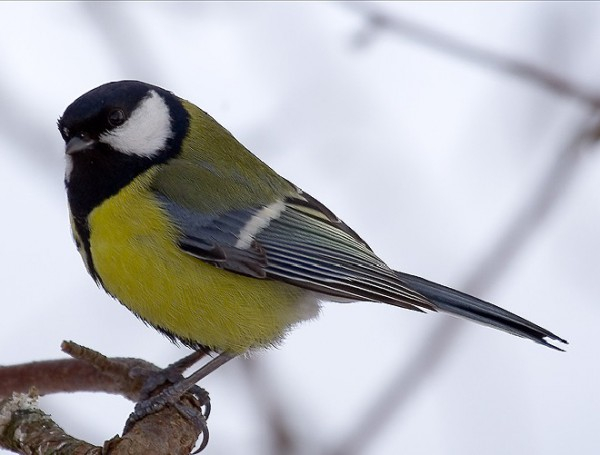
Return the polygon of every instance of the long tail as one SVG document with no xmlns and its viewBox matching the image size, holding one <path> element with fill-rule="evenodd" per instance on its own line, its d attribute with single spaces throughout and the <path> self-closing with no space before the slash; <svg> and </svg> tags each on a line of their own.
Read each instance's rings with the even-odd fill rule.
<svg viewBox="0 0 600 455">
<path fill-rule="evenodd" d="M 567 344 L 568 342 L 549 331 L 527 320 L 494 305 L 469 295 L 444 286 L 426 280 L 419 277 L 400 272 L 396 272 L 399 279 L 407 287 L 416 291 L 428 300 L 436 310 L 459 316 L 487 325 L 494 327 L 515 335 L 529 339 L 556 350 L 562 351 L 564 350 L 550 343 L 546 339 L 552 340 Z"/>
</svg>

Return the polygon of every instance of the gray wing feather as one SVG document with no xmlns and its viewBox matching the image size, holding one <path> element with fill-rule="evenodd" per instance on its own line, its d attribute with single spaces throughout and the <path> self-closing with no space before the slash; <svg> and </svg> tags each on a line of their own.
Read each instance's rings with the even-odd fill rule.
<svg viewBox="0 0 600 455">
<path fill-rule="evenodd" d="M 312 211 L 305 212 L 302 206 L 295 205 L 293 201 L 288 201 L 286 208 L 277 219 L 272 220 L 268 227 L 257 235 L 256 239 L 263 247 L 268 258 L 267 275 L 321 292 L 351 299 L 379 301 L 401 306 L 418 305 L 427 308 L 432 307 L 422 296 L 401 284 L 392 270 L 374 254 L 365 242 L 352 235 L 352 231 L 336 227 L 340 220 L 335 219 L 333 225 L 330 219 Z"/>
<path fill-rule="evenodd" d="M 255 207 L 218 214 L 203 214 L 180 205 L 159 194 L 158 199 L 181 230 L 180 246 L 183 251 L 217 267 L 256 278 L 280 280 L 297 286 L 344 299 L 378 301 L 418 311 L 424 309 L 446 312 L 498 328 L 513 334 L 527 338 L 555 349 L 561 349 L 547 342 L 546 338 L 567 343 L 556 335 L 514 314 L 474 297 L 418 277 L 391 270 L 382 260 L 377 257 L 363 240 L 320 203 L 303 192 L 296 197 L 287 199 L 283 210 L 274 217 L 263 219 L 250 242 L 244 241 L 240 247 L 240 236 L 265 207 Z"/>
<path fill-rule="evenodd" d="M 349 228 L 317 202 L 303 196 L 285 201 L 285 208 L 278 217 L 270 220 L 264 229 L 260 230 L 247 248 L 237 247 L 240 234 L 244 228 L 264 207 L 255 207 L 213 215 L 201 214 L 159 195 L 160 202 L 183 232 L 179 242 L 182 250 L 217 267 L 252 277 L 277 279 L 301 287 L 344 299 L 380 301 L 416 310 L 420 307 L 432 309 L 430 303 L 423 297 L 402 284 L 391 269 L 373 253 L 366 243 Z"/>
<path fill-rule="evenodd" d="M 240 249 L 235 247 L 240 230 L 254 215 L 256 211 L 250 210 L 231 211 L 220 215 L 203 214 L 176 203 L 161 195 L 157 195 L 161 204 L 182 231 L 182 235 L 179 241 L 179 246 L 189 254 L 220 268 L 256 278 L 267 278 L 265 269 L 267 260 L 261 248 L 255 243 L 246 249 Z"/>
</svg>

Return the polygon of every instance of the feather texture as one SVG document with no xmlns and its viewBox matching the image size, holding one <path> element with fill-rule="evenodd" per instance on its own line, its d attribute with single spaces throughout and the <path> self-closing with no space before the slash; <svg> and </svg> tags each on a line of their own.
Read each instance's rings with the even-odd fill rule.
<svg viewBox="0 0 600 455">
<path fill-rule="evenodd" d="M 264 206 L 231 211 L 218 215 L 207 216 L 182 207 L 163 197 L 162 202 L 181 229 L 180 247 L 188 253 L 217 267 L 256 278 L 278 280 L 331 297 L 347 300 L 377 301 L 417 311 L 427 310 L 444 312 L 482 323 L 531 340 L 552 348 L 561 350 L 545 340 L 565 341 L 551 332 L 516 315 L 475 297 L 417 277 L 390 269 L 358 235 L 315 199 L 299 190 L 297 195 L 278 202 L 284 204 L 279 211 L 265 210 Z M 249 222 L 261 228 L 254 230 L 251 241 L 244 240 L 244 248 L 239 248 L 241 233 L 248 234 Z M 255 220 L 263 214 L 265 219 Z"/>
</svg>

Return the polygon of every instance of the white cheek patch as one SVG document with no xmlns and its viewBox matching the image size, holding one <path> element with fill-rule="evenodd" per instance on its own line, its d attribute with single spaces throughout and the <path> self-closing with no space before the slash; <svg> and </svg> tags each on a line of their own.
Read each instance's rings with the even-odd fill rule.
<svg viewBox="0 0 600 455">
<path fill-rule="evenodd" d="M 235 245 L 236 248 L 245 249 L 249 248 L 257 235 L 270 224 L 273 219 L 277 219 L 286 208 L 284 201 L 278 201 L 262 208 L 244 225 L 238 235 L 238 239 Z"/>
<path fill-rule="evenodd" d="M 109 145 L 121 153 L 146 157 L 153 157 L 159 154 L 173 134 L 171 126 L 172 121 L 168 107 L 163 98 L 156 91 L 151 90 L 148 95 L 133 112 L 125 123 L 109 132 L 103 134 L 99 137 L 100 141 Z"/>
</svg>

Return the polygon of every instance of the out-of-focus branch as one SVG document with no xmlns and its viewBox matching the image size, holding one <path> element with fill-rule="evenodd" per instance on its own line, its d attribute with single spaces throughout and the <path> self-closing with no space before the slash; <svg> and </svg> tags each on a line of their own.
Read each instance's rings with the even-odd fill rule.
<svg viewBox="0 0 600 455">
<path fill-rule="evenodd" d="M 530 198 L 515 216 L 513 221 L 499 238 L 490 251 L 476 267 L 461 289 L 474 294 L 482 294 L 505 272 L 518 253 L 531 238 L 558 202 L 565 189 L 573 181 L 581 155 L 600 139 L 600 113 L 593 110 L 589 115 L 583 125 L 573 133 Z M 330 452 L 331 455 L 352 455 L 360 453 L 369 443 L 373 441 L 393 414 L 404 408 L 410 399 L 414 399 L 439 366 L 445 355 L 452 347 L 462 326 L 460 321 L 449 318 L 441 322 L 416 353 L 407 367 L 403 365 L 394 376 L 389 385 L 363 416 L 339 447 Z"/>
<path fill-rule="evenodd" d="M 42 170 L 39 175 L 53 178 L 62 173 L 63 160 L 60 154 L 60 137 L 55 129 L 53 136 L 45 129 L 40 127 L 39 120 L 30 114 L 35 108 L 35 104 L 29 104 L 18 96 L 23 94 L 23 89 L 19 89 L 5 74 L 0 74 L 0 102 L 3 108 L 0 112 L 0 137 L 9 142 L 5 154 L 10 150 L 16 150 L 20 158 L 28 159 L 35 169 Z M 55 143 L 57 150 L 52 150 Z M 49 119 L 53 122 L 56 119 Z"/>
<path fill-rule="evenodd" d="M 464 288 L 470 293 L 481 294 L 497 280 L 503 272 L 507 271 L 511 262 L 527 243 L 557 205 L 562 195 L 566 193 L 567 188 L 574 180 L 582 156 L 600 140 L 600 110 L 593 109 L 589 112 L 581 126 L 574 131 L 558 154 L 535 190 L 514 217 L 512 222 L 491 248 L 479 265 L 475 267 L 469 278 L 465 282 Z"/>
<path fill-rule="evenodd" d="M 62 349 L 74 359 L 41 362 L 0 368 L 0 395 L 8 397 L 0 402 L 0 447 L 23 453 L 99 454 L 109 450 L 111 454 L 136 454 L 157 453 L 190 454 L 203 429 L 196 423 L 204 418 L 200 404 L 192 394 L 185 394 L 179 402 L 186 408 L 186 416 L 170 405 L 133 423 L 122 436 L 113 438 L 105 443 L 103 449 L 71 437 L 53 422 L 50 417 L 37 408 L 36 398 L 38 394 L 37 390 L 27 395 L 9 392 L 11 388 L 15 391 L 30 390 L 33 386 L 43 394 L 59 392 L 96 391 L 119 394 L 133 401 L 139 400 L 147 377 L 161 369 L 143 360 L 126 358 L 109 358 L 97 352 L 71 342 L 63 342 Z"/>
<path fill-rule="evenodd" d="M 382 390 L 380 395 L 366 412 L 362 413 L 354 428 L 337 448 L 328 453 L 332 455 L 353 455 L 361 453 L 368 444 L 374 441 L 392 415 L 405 408 L 410 399 L 414 399 L 420 388 L 424 386 L 427 379 L 433 376 L 435 372 L 441 368 L 444 357 L 460 331 L 461 323 L 458 319 L 449 318 L 439 323 L 425 340 L 424 344 L 415 352 L 407 366 L 402 364 L 393 376 L 388 385 Z"/>
<path fill-rule="evenodd" d="M 561 76 L 522 60 L 483 48 L 449 34 L 441 32 L 401 17 L 378 10 L 376 6 L 363 2 L 345 2 L 345 5 L 363 16 L 367 22 L 367 28 L 360 33 L 358 43 L 363 44 L 370 41 L 378 31 L 385 31 L 397 34 L 445 53 L 496 71 L 511 74 L 529 81 L 555 93 L 577 99 L 593 108 L 600 108 L 600 94 L 588 90 Z"/>
<path fill-rule="evenodd" d="M 79 5 L 89 19 L 90 29 L 95 31 L 104 43 L 114 61 L 120 68 L 122 73 L 137 77 L 142 80 L 155 81 L 164 80 L 162 68 L 165 68 L 154 58 L 155 50 L 146 37 L 147 31 L 140 22 L 138 17 L 127 3 L 115 2 L 83 2 Z M 132 35 L 136 39 L 131 39 Z"/>
<path fill-rule="evenodd" d="M 269 385 L 267 373 L 261 365 L 259 360 L 246 360 L 240 363 L 245 373 L 245 378 L 252 390 L 252 396 L 255 402 L 255 409 L 262 411 L 270 436 L 269 449 L 263 449 L 261 452 L 265 454 L 270 453 L 274 455 L 285 455 L 299 453 L 299 448 L 303 442 L 296 431 L 290 427 L 281 399 L 277 396 Z"/>
</svg>

